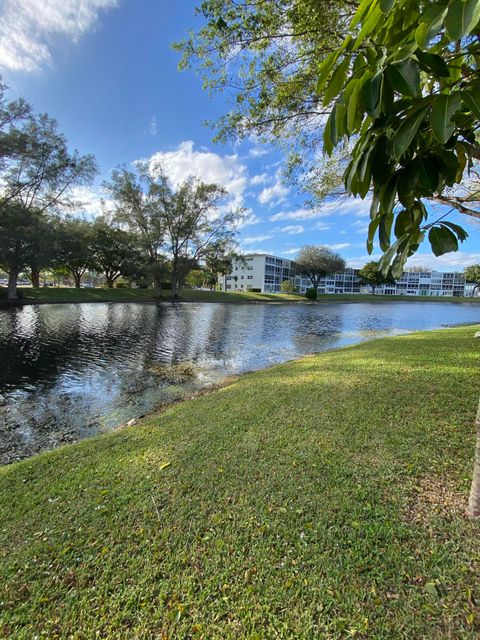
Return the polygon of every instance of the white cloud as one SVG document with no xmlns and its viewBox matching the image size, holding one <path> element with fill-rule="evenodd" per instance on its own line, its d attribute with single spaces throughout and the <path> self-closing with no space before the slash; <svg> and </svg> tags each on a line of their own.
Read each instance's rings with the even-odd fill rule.
<svg viewBox="0 0 480 640">
<path fill-rule="evenodd" d="M 269 220 L 273 222 L 277 221 L 286 220 L 306 220 L 313 219 L 332 214 L 316 209 L 301 208 L 296 210 L 290 211 L 282 211 L 271 216 L 270 216 Z"/>
<path fill-rule="evenodd" d="M 321 221 L 319 221 L 314 224 L 311 228 L 313 230 L 325 231 L 331 229 L 330 225 L 327 224 Z M 340 232 L 342 235 L 346 233 L 344 230 Z"/>
<path fill-rule="evenodd" d="M 255 186 L 256 185 L 264 184 L 267 181 L 268 177 L 267 173 L 262 173 L 264 174 L 258 174 L 252 177 L 250 181 L 250 184 Z"/>
<path fill-rule="evenodd" d="M 175 186 L 191 176 L 195 176 L 204 182 L 220 184 L 228 191 L 231 197 L 230 206 L 243 206 L 244 194 L 248 181 L 247 167 L 239 161 L 239 155 L 220 155 L 205 149 L 195 150 L 193 141 L 184 141 L 173 151 L 157 152 L 150 157 L 149 162 L 150 170 L 154 173 L 161 166 Z"/>
<path fill-rule="evenodd" d="M 149 130 L 150 133 L 154 138 L 157 134 L 157 121 L 156 116 L 152 116 L 151 121 L 150 119 Z"/>
<path fill-rule="evenodd" d="M 348 243 L 340 243 L 329 245 L 328 245 L 330 249 L 335 250 L 339 250 L 347 248 L 353 245 L 351 245 L 351 243 L 346 242 Z"/>
<path fill-rule="evenodd" d="M 87 217 L 93 218 L 111 211 L 114 206 L 112 200 L 108 198 L 105 194 L 92 188 L 85 186 L 79 186 L 72 189 L 70 194 L 76 206 L 75 211 L 82 214 L 87 214 Z"/>
<path fill-rule="evenodd" d="M 266 148 L 257 146 L 250 149 L 248 153 L 248 156 L 254 158 L 260 157 L 265 155 L 268 154 L 268 150 Z"/>
<path fill-rule="evenodd" d="M 267 240 L 271 239 L 272 235 L 273 234 L 264 234 L 266 235 L 262 235 L 247 237 L 243 239 L 243 243 L 248 244 L 253 244 Z"/>
<path fill-rule="evenodd" d="M 240 229 L 244 227 L 254 225 L 259 223 L 262 221 L 260 217 L 255 214 L 248 208 L 244 213 L 242 218 L 236 225 L 236 229 Z"/>
<path fill-rule="evenodd" d="M 272 206 L 280 204 L 286 200 L 286 196 L 289 194 L 289 189 L 282 184 L 278 177 L 276 181 L 272 186 L 264 188 L 260 193 L 258 197 L 259 204 L 266 204 L 271 203 Z"/>
<path fill-rule="evenodd" d="M 301 225 L 287 225 L 287 226 L 279 228 L 278 231 L 287 234 L 291 235 L 300 234 L 304 232 L 304 227 Z"/>
<path fill-rule="evenodd" d="M 63 36 L 75 42 L 86 32 L 95 26 L 102 11 L 116 7 L 120 0 L 4 0 L 0 5 L 0 66 L 13 71 L 34 71 L 52 60 L 51 45 L 55 36 Z"/>
<path fill-rule="evenodd" d="M 281 252 L 282 255 L 293 255 L 299 252 L 300 250 L 300 248 L 292 248 Z"/>
</svg>

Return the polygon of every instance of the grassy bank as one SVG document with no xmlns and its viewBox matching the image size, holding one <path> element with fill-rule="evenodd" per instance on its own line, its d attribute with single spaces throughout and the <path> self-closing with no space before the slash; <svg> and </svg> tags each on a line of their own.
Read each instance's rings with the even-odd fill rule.
<svg viewBox="0 0 480 640">
<path fill-rule="evenodd" d="M 373 341 L 243 376 L 228 387 L 172 407 L 137 426 L 85 441 L 0 470 L 0 636 L 18 639 L 163 638 L 248 639 L 295 638 L 478 638 L 480 633 L 480 526 L 469 523 L 463 516 L 469 484 L 474 443 L 474 419 L 479 392 L 478 351 L 471 326 Z"/>
<path fill-rule="evenodd" d="M 21 297 L 20 302 L 24 304 L 47 303 L 116 302 L 158 302 L 153 289 L 127 289 L 83 288 L 79 289 L 63 287 L 59 288 L 38 288 L 20 287 Z M 273 294 L 249 292 L 223 292 L 215 291 L 183 290 L 180 294 L 180 300 L 187 302 L 228 302 L 233 303 L 272 302 L 280 302 L 309 303 L 303 295 Z M 390 302 L 394 301 L 415 302 L 453 302 L 457 303 L 468 302 L 480 303 L 480 297 L 474 298 L 410 296 L 375 296 L 368 294 L 322 294 L 317 297 L 317 302 Z M 162 292 L 162 299 L 167 302 L 170 298 L 170 292 L 166 290 Z M 0 305 L 4 298 L 0 297 Z"/>
</svg>

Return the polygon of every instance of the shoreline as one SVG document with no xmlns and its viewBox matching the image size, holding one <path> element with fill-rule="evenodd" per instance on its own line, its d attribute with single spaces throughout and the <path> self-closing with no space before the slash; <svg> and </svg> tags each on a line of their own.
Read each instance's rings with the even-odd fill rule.
<svg viewBox="0 0 480 640">
<path fill-rule="evenodd" d="M 428 296 L 384 296 L 368 294 L 320 294 L 316 301 L 311 301 L 300 295 L 256 293 L 223 292 L 196 290 L 184 290 L 178 300 L 173 301 L 166 290 L 161 297 L 154 296 L 150 290 L 132 289 L 114 289 L 110 290 L 100 289 L 49 288 L 43 289 L 19 288 L 19 292 L 22 297 L 15 301 L 9 301 L 4 298 L 0 299 L 0 309 L 12 309 L 31 305 L 108 303 L 123 304 L 128 303 L 158 305 L 158 304 L 197 303 L 229 304 L 244 305 L 256 304 L 291 305 L 314 305 L 346 303 L 355 303 L 386 304 L 394 302 L 412 303 L 417 302 L 424 303 L 480 304 L 480 297 L 475 298 Z"/>
</svg>

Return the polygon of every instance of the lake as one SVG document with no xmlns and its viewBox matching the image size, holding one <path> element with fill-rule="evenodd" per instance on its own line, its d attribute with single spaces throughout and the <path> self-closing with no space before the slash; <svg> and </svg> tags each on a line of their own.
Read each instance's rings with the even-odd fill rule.
<svg viewBox="0 0 480 640">
<path fill-rule="evenodd" d="M 330 302 L 316 305 L 244 305 L 199 303 L 157 304 L 69 304 L 29 306 L 0 310 L 0 393 L 4 399 L 0 411 L 0 463 L 4 464 L 70 442 L 113 429 L 166 403 L 220 382 L 229 376 L 287 361 L 308 354 L 383 336 L 462 323 L 474 323 L 480 321 L 480 307 L 471 303 L 419 303 L 413 302 L 341 303 Z M 174 365 L 183 362 L 192 364 L 195 377 L 185 383 L 169 382 L 155 373 L 155 365 Z"/>
</svg>

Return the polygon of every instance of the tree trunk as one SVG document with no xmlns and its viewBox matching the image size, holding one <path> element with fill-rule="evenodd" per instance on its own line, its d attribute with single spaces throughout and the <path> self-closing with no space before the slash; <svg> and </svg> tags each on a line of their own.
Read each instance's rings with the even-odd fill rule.
<svg viewBox="0 0 480 640">
<path fill-rule="evenodd" d="M 470 519 L 475 520 L 480 519 L 480 401 L 479 404 L 476 419 L 477 437 L 476 442 L 473 475 L 467 511 L 467 514 Z"/>
<path fill-rule="evenodd" d="M 174 264 L 172 272 L 172 280 L 171 284 L 172 300 L 176 300 L 178 299 L 177 282 L 177 266 L 175 262 L 174 263 Z"/>
<path fill-rule="evenodd" d="M 373 296 L 375 293 L 375 285 L 371 285 L 372 293 Z"/>
<path fill-rule="evenodd" d="M 75 283 L 75 288 L 79 289 L 80 287 L 81 289 L 81 275 L 77 274 L 79 273 L 74 273 L 73 275 Z"/>
<path fill-rule="evenodd" d="M 18 299 L 17 290 L 17 283 L 19 272 L 18 268 L 11 268 L 9 272 L 8 287 L 8 299 L 13 301 Z"/>
<path fill-rule="evenodd" d="M 154 288 L 156 297 L 161 297 L 161 279 L 160 275 L 154 273 L 153 278 L 154 284 Z"/>
<path fill-rule="evenodd" d="M 107 288 L 112 289 L 114 288 L 114 278 L 107 276 L 106 277 Z"/>
<path fill-rule="evenodd" d="M 30 276 L 32 287 L 37 288 L 41 287 L 40 286 L 40 270 L 35 268 L 31 268 L 31 274 Z"/>
</svg>

